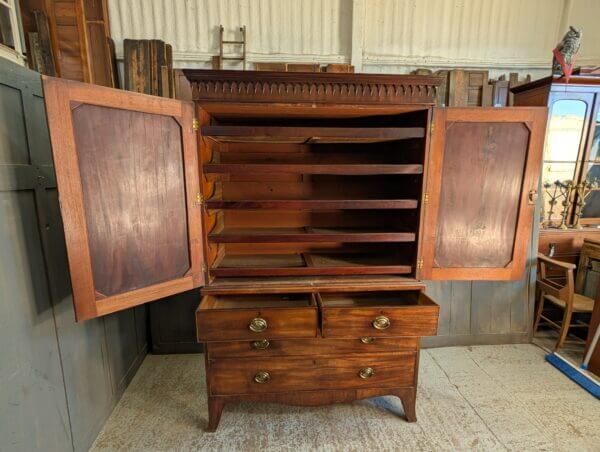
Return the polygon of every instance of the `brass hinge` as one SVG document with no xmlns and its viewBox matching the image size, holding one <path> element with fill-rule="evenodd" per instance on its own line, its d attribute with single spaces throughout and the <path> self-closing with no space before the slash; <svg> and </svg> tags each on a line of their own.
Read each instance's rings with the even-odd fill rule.
<svg viewBox="0 0 600 452">
<path fill-rule="evenodd" d="M 423 259 L 418 259 L 417 262 L 417 269 L 422 269 L 424 264 Z"/>
<path fill-rule="evenodd" d="M 426 204 L 429 202 L 429 193 L 425 192 L 427 193 L 424 193 L 423 203 Z"/>
<path fill-rule="evenodd" d="M 199 120 L 196 118 L 194 118 L 192 122 L 192 127 L 194 131 L 198 131 L 200 127 L 199 124 Z"/>
<path fill-rule="evenodd" d="M 433 133 L 435 129 L 435 122 L 432 120 L 430 124 L 430 130 L 429 128 L 430 134 L 434 134 Z"/>
<path fill-rule="evenodd" d="M 202 263 L 202 269 L 205 274 L 208 272 L 208 268 L 206 263 Z"/>
<path fill-rule="evenodd" d="M 204 203 L 204 199 L 202 194 L 201 193 L 197 193 L 196 196 L 196 201 L 197 205 L 202 206 Z"/>
</svg>

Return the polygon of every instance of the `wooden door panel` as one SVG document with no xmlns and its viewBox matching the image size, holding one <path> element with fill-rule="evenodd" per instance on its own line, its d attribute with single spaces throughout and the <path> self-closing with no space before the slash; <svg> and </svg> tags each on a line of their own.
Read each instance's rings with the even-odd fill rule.
<svg viewBox="0 0 600 452">
<path fill-rule="evenodd" d="M 533 218 L 534 205 L 529 202 L 529 192 L 537 189 L 546 119 L 546 108 L 451 108 L 434 110 L 434 132 L 431 139 L 428 190 L 430 202 L 426 207 L 424 232 L 422 277 L 426 279 L 508 280 L 521 278 L 524 271 Z"/>
<path fill-rule="evenodd" d="M 82 320 L 113 312 L 197 287 L 204 282 L 200 208 L 196 201 L 199 185 L 196 139 L 192 126 L 193 106 L 183 102 L 52 78 L 44 78 L 44 89 L 73 289 L 76 318 Z"/>
<path fill-rule="evenodd" d="M 113 295 L 183 276 L 190 268 L 181 136 L 179 124 L 171 117 L 91 105 L 81 105 L 72 111 L 75 139 L 80 173 L 84 175 L 82 185 L 86 223 L 96 292 L 104 296 Z M 127 127 L 117 138 L 104 131 L 121 129 L 126 123 Z M 104 211 L 109 215 L 95 215 Z"/>
</svg>

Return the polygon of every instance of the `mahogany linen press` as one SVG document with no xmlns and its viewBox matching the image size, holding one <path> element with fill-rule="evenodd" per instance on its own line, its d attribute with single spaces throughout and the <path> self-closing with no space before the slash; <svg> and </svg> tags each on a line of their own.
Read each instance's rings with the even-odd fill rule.
<svg viewBox="0 0 600 452">
<path fill-rule="evenodd" d="M 83 321 L 203 286 L 196 315 L 197 337 L 205 346 L 210 432 L 217 428 L 224 405 L 244 400 L 298 405 L 322 405 L 384 395 L 400 397 L 407 421 L 414 421 L 420 337 L 436 334 L 439 308 L 426 294 L 421 280 L 515 280 L 524 275 L 533 218 L 547 111 L 540 107 L 496 108 L 433 108 L 439 79 L 427 76 L 186 70 L 195 103 L 139 94 L 45 76 L 44 91 L 72 282 L 76 320 Z"/>
</svg>

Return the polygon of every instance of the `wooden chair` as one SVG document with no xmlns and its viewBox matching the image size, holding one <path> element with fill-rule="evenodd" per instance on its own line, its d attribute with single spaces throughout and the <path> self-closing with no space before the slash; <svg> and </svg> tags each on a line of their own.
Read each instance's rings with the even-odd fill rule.
<svg viewBox="0 0 600 452">
<path fill-rule="evenodd" d="M 591 313 L 594 305 L 594 299 L 575 293 L 574 270 L 578 267 L 573 264 L 556 260 L 539 253 L 537 264 L 537 276 L 536 289 L 538 302 L 533 330 L 534 335 L 542 319 L 550 325 L 559 330 L 559 338 L 555 347 L 556 352 L 563 344 L 570 328 L 575 327 L 587 327 L 587 324 L 571 324 L 572 314 L 582 312 Z M 544 305 L 547 300 L 555 306 L 561 308 L 564 312 L 561 325 L 551 319 L 543 315 Z M 548 266 L 554 271 L 552 277 L 548 276 Z"/>
</svg>

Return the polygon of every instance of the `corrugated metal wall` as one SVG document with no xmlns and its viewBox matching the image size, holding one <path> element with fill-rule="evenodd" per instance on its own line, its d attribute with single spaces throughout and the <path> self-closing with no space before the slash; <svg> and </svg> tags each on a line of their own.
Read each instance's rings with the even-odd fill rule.
<svg viewBox="0 0 600 452">
<path fill-rule="evenodd" d="M 248 57 L 254 61 L 279 61 L 293 55 L 302 61 L 345 61 L 350 52 L 351 24 L 351 3 L 347 0 L 131 0 L 109 0 L 109 11 L 112 37 L 115 41 L 118 55 L 122 50 L 122 40 L 126 38 L 140 39 L 147 38 L 160 38 L 173 45 L 174 57 L 180 67 L 201 67 L 210 60 L 212 55 L 218 54 L 218 26 L 224 25 L 227 39 L 239 39 L 238 27 L 246 25 L 248 32 Z"/>
<path fill-rule="evenodd" d="M 362 72 L 406 72 L 416 67 L 484 67 L 492 69 L 492 74 L 510 69 L 540 77 L 546 73 L 551 61 L 551 50 L 570 24 L 584 27 L 584 44 L 578 60 L 580 64 L 600 64 L 600 0 L 279 0 L 108 0 L 112 35 L 115 40 L 118 54 L 122 53 L 122 39 L 158 38 L 173 44 L 176 67 L 210 67 L 210 56 L 218 54 L 218 25 L 223 24 L 230 39 L 240 25 L 248 26 L 248 61 L 351 62 L 362 67 Z M 361 48 L 352 50 L 352 43 Z"/>
</svg>

